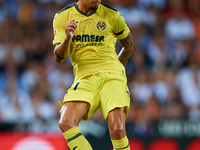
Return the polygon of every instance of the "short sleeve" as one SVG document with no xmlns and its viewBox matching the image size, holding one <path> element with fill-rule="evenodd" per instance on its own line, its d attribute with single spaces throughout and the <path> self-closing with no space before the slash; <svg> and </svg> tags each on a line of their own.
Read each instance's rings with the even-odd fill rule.
<svg viewBox="0 0 200 150">
<path fill-rule="evenodd" d="M 113 30 L 114 33 L 116 38 L 121 40 L 122 39 L 126 38 L 130 32 L 129 28 L 126 23 L 124 18 L 120 12 L 118 10 L 115 20 Z"/>
<path fill-rule="evenodd" d="M 56 14 L 54 18 L 53 23 L 54 36 L 53 45 L 60 44 L 62 42 L 66 35 L 65 30 L 65 24 L 61 17 L 60 18 L 59 14 Z"/>
</svg>

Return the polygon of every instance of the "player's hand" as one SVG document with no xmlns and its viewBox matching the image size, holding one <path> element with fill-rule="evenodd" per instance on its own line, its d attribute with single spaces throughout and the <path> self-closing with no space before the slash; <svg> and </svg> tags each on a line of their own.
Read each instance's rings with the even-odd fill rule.
<svg viewBox="0 0 200 150">
<path fill-rule="evenodd" d="M 77 26 L 76 22 L 73 18 L 72 20 L 68 21 L 65 25 L 66 36 L 69 37 L 73 37 L 75 33 Z"/>
</svg>

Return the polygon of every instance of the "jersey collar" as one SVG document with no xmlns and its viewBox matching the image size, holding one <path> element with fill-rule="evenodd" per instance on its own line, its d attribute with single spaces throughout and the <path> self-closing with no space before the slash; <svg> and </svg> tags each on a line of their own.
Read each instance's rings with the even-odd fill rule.
<svg viewBox="0 0 200 150">
<path fill-rule="evenodd" d="M 89 14 L 87 14 L 83 12 L 78 8 L 77 3 L 75 3 L 75 7 L 78 12 L 83 15 L 87 17 L 88 17 L 96 13 L 96 11 L 93 12 Z"/>
</svg>

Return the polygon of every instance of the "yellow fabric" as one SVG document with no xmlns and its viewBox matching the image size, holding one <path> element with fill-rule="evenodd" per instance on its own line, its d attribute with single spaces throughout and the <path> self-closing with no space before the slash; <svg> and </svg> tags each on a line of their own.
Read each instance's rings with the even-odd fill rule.
<svg viewBox="0 0 200 150">
<path fill-rule="evenodd" d="M 114 150 L 119 150 L 117 149 L 124 150 L 130 150 L 129 142 L 127 136 L 125 136 L 125 137 L 119 140 L 111 140 L 114 148 Z"/>
<path fill-rule="evenodd" d="M 73 84 L 66 94 L 65 94 L 63 102 L 59 102 L 62 106 L 64 102 L 71 101 L 85 101 L 89 103 L 90 103 L 90 109 L 86 116 L 84 116 L 83 120 L 86 120 L 100 108 L 104 119 L 107 119 L 108 113 L 112 110 L 117 107 L 126 107 L 126 115 L 128 114 L 129 108 L 130 103 L 129 90 L 126 84 L 127 82 L 126 76 L 121 72 L 121 74 L 117 73 L 109 72 L 100 72 L 95 74 L 94 74 L 80 79 L 73 83 Z"/>
<path fill-rule="evenodd" d="M 63 133 L 64 137 L 65 137 L 66 141 L 70 141 L 66 143 L 68 144 L 68 145 L 71 150 L 75 150 L 73 149 L 80 150 L 92 150 L 92 147 L 91 146 L 84 136 L 80 134 L 80 129 L 77 127 L 70 129 L 67 131 Z"/>
<path fill-rule="evenodd" d="M 79 127 L 75 127 L 73 128 L 72 128 L 63 133 L 64 136 L 66 140 L 70 139 L 76 135 L 76 134 L 80 133 L 80 131 Z"/>
<path fill-rule="evenodd" d="M 113 72 L 124 70 L 124 66 L 119 62 L 118 57 L 115 51 L 115 46 L 117 38 L 122 39 L 126 38 L 130 32 L 129 28 L 127 26 L 123 17 L 120 12 L 109 7 L 103 4 L 100 4 L 98 9 L 93 13 L 88 15 L 81 12 L 78 8 L 76 2 L 55 14 L 53 23 L 54 33 L 54 38 L 53 43 L 54 45 L 62 42 L 66 35 L 65 30 L 65 23 L 75 18 L 78 26 L 76 30 L 75 34 L 72 40 L 72 44 L 73 48 L 71 51 L 69 56 L 71 60 L 74 69 L 75 81 L 83 77 L 94 73 L 99 71 L 106 72 L 106 71 Z"/>
</svg>

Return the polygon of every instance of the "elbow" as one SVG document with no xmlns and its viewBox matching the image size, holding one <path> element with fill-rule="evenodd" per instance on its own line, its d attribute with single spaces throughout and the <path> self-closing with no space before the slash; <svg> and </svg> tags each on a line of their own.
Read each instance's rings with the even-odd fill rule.
<svg viewBox="0 0 200 150">
<path fill-rule="evenodd" d="M 59 59 L 55 54 L 54 52 L 54 59 L 59 63 L 65 62 L 64 61 L 63 59 Z"/>
</svg>

